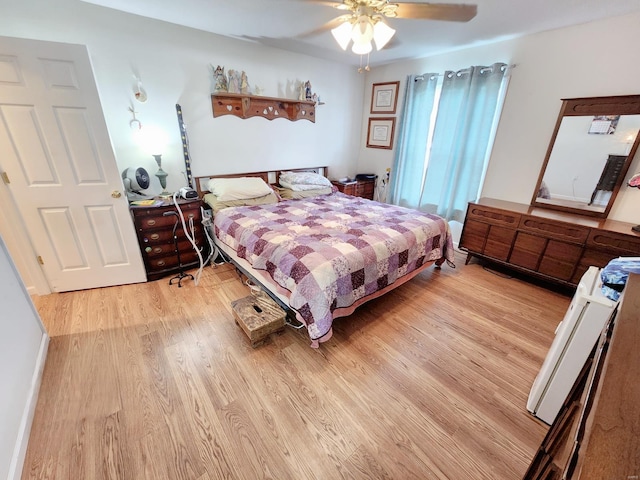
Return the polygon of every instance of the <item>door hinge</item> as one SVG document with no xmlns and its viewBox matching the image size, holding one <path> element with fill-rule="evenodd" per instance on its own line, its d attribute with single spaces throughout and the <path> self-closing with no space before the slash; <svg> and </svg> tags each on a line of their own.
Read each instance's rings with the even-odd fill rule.
<svg viewBox="0 0 640 480">
<path fill-rule="evenodd" d="M 10 180 L 8 174 L 6 172 L 2 172 L 0 175 L 5 184 L 9 185 L 10 184 Z"/>
<path fill-rule="evenodd" d="M 37 260 L 40 265 L 44 265 L 44 262 L 41 256 L 38 255 L 37 258 Z"/>
</svg>

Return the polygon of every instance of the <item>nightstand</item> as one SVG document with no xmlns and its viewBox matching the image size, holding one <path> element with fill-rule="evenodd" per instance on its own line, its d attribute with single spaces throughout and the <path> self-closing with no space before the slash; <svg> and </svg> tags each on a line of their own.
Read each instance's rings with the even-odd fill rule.
<svg viewBox="0 0 640 480">
<path fill-rule="evenodd" d="M 179 272 L 179 265 L 173 238 L 173 229 L 177 219 L 178 225 L 176 230 L 181 260 L 184 269 L 199 267 L 199 261 L 197 253 L 184 233 L 181 220 L 175 215 L 164 216 L 165 212 L 176 212 L 176 207 L 170 199 L 159 206 L 129 206 L 133 218 L 139 243 L 145 266 L 148 281 L 156 280 L 165 276 Z M 208 252 L 203 231 L 201 209 L 202 203 L 200 199 L 188 200 L 178 199 L 178 203 L 183 213 L 188 229 L 190 219 L 193 218 L 196 245 L 200 248 L 204 260 Z"/>
<path fill-rule="evenodd" d="M 373 200 L 375 187 L 375 179 L 367 179 L 365 180 L 355 180 L 347 182 L 342 182 L 335 180 L 331 183 L 336 186 L 339 191 L 345 194 Z"/>
</svg>

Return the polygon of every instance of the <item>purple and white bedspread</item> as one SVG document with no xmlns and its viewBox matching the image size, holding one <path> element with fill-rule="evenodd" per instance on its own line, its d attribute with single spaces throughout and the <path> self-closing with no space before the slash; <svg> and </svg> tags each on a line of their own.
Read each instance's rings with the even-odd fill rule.
<svg viewBox="0 0 640 480">
<path fill-rule="evenodd" d="M 311 339 L 316 343 L 330 338 L 334 313 L 382 290 L 388 290 L 394 283 L 432 261 L 453 263 L 454 258 L 452 240 L 447 222 L 440 217 L 397 206 L 380 203 L 339 193 L 306 199 L 286 201 L 270 205 L 233 207 L 221 210 L 215 215 L 214 224 L 217 239 L 235 250 L 238 256 L 248 261 L 254 269 L 266 271 L 275 282 L 290 293 L 289 305 L 297 312 L 297 316 L 307 327 Z"/>
</svg>

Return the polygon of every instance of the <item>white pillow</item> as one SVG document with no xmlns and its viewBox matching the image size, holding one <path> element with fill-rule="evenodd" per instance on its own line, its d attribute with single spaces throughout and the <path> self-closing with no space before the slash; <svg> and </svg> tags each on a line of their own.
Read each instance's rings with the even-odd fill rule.
<svg viewBox="0 0 640 480">
<path fill-rule="evenodd" d="M 312 172 L 282 172 L 280 175 L 280 185 L 283 182 L 294 185 L 310 185 L 331 187 L 332 185 L 328 179 L 322 175 Z"/>
<path fill-rule="evenodd" d="M 208 181 L 208 190 L 217 197 L 219 201 L 240 200 L 265 196 L 273 191 L 268 184 L 258 177 L 239 177 L 237 178 L 213 178 Z"/>
<path fill-rule="evenodd" d="M 303 191 L 317 190 L 323 188 L 330 188 L 328 187 L 320 186 L 316 184 L 296 184 L 290 183 L 280 178 L 280 185 L 285 188 L 298 192 Z"/>
</svg>

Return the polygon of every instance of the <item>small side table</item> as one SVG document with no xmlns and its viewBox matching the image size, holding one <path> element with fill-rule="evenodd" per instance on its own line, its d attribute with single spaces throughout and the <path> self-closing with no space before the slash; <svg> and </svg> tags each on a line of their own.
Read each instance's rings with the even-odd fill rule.
<svg viewBox="0 0 640 480">
<path fill-rule="evenodd" d="M 176 212 L 176 208 L 171 201 L 166 201 L 162 204 L 151 206 L 129 206 L 137 233 L 139 244 L 144 262 L 148 281 L 152 281 L 173 274 L 180 273 L 180 262 L 184 269 L 199 267 L 199 259 L 189 240 L 185 237 L 181 224 L 177 229 L 177 241 L 181 259 L 178 259 L 173 233 L 173 228 L 176 221 L 176 215 L 163 215 L 168 212 Z M 193 219 L 196 245 L 203 247 L 202 256 L 206 259 L 207 251 L 202 222 L 201 209 L 202 203 L 200 199 L 186 200 L 180 198 L 178 202 L 188 225 L 189 219 Z"/>
<path fill-rule="evenodd" d="M 364 180 L 355 180 L 347 182 L 342 182 L 335 180 L 331 183 L 336 186 L 339 191 L 345 194 L 365 198 L 371 200 L 374 198 L 375 184 L 375 179 L 368 179 Z"/>
</svg>

